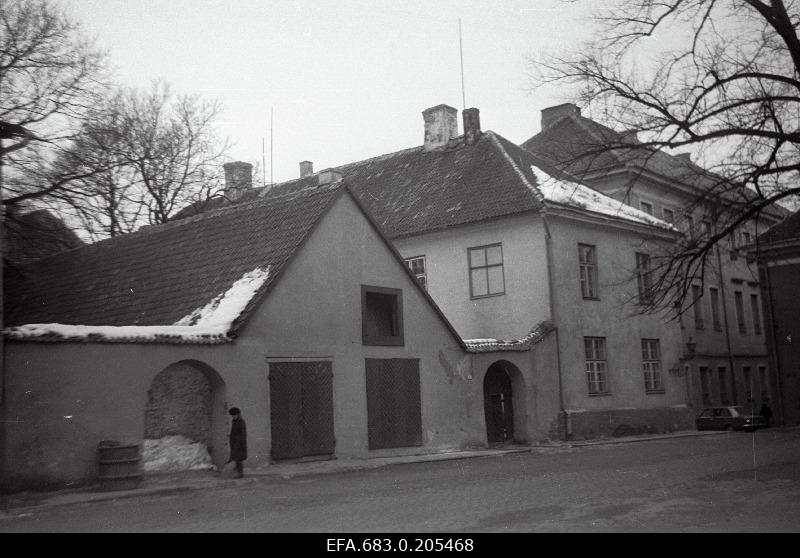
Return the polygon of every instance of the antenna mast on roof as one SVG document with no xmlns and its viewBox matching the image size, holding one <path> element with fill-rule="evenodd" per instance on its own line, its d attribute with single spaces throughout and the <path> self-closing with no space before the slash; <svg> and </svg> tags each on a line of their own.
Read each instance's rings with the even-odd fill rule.
<svg viewBox="0 0 800 558">
<path fill-rule="evenodd" d="M 271 106 L 270 117 L 270 185 L 274 184 L 273 183 L 273 113 L 274 109 Z"/>
<path fill-rule="evenodd" d="M 461 18 L 459 18 L 459 48 L 460 52 L 461 74 L 462 96 L 462 110 L 466 109 L 465 95 L 464 78 L 463 52 Z"/>
</svg>

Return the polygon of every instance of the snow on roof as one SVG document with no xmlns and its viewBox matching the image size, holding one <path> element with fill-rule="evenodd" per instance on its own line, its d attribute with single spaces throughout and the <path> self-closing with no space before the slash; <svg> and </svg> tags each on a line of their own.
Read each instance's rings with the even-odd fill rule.
<svg viewBox="0 0 800 558">
<path fill-rule="evenodd" d="M 568 205 L 607 215 L 647 224 L 670 230 L 677 230 L 672 225 L 645 212 L 635 208 L 578 183 L 561 180 L 554 177 L 537 167 L 531 165 L 531 169 L 537 177 L 539 187 L 547 201 Z"/>
<path fill-rule="evenodd" d="M 133 342 L 146 343 L 197 343 L 212 344 L 229 342 L 228 332 L 233 322 L 242 312 L 258 290 L 268 278 L 270 267 L 258 267 L 245 274 L 226 291 L 217 296 L 207 304 L 195 310 L 172 325 L 129 326 L 78 325 L 53 323 L 29 324 L 8 328 L 4 331 L 8 339 L 51 341 Z"/>
<path fill-rule="evenodd" d="M 543 321 L 534 327 L 527 335 L 520 339 L 503 340 L 491 338 L 467 339 L 463 339 L 468 351 L 469 352 L 477 353 L 482 352 L 509 351 L 526 351 L 546 337 L 548 333 L 555 329 L 553 325 L 548 321 Z"/>
</svg>

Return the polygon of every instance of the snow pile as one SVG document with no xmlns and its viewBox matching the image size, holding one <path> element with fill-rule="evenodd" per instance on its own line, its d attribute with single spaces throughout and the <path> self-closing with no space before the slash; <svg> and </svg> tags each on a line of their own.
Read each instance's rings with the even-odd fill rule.
<svg viewBox="0 0 800 558">
<path fill-rule="evenodd" d="M 177 322 L 175 326 L 185 326 L 215 328 L 223 328 L 227 331 L 231 324 L 241 313 L 257 291 L 269 277 L 270 266 L 264 268 L 258 267 L 252 271 L 247 273 L 234 283 L 228 291 L 219 295 L 202 307 L 195 310 Z"/>
<path fill-rule="evenodd" d="M 145 439 L 143 452 L 144 470 L 148 472 L 161 471 L 173 471 L 215 469 L 205 445 L 199 442 L 194 442 L 183 435 L 172 435 L 157 439 Z"/>
<path fill-rule="evenodd" d="M 546 200 L 554 202 L 581 208 L 595 212 L 645 223 L 667 229 L 676 230 L 672 225 L 645 212 L 623 203 L 578 183 L 562 181 L 551 176 L 537 167 L 532 166 L 531 169 L 538 178 L 538 185 Z"/>
<path fill-rule="evenodd" d="M 240 315 L 257 291 L 269 277 L 270 266 L 258 267 L 242 276 L 225 292 L 217 296 L 207 304 L 199 308 L 172 325 L 148 326 L 94 326 L 51 323 L 43 324 L 29 324 L 9 328 L 3 331 L 11 339 L 79 340 L 98 341 L 115 341 L 157 342 L 166 341 L 195 342 L 225 342 L 232 323 Z"/>
</svg>

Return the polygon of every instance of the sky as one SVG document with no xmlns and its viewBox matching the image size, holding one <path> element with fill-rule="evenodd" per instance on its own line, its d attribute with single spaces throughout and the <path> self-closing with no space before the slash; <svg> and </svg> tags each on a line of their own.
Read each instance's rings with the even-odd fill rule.
<svg viewBox="0 0 800 558">
<path fill-rule="evenodd" d="M 571 49 L 589 36 L 592 26 L 586 11 L 591 2 L 576 3 L 557 0 L 438 0 L 434 1 L 334 0 L 62 0 L 62 5 L 108 53 L 118 84 L 146 88 L 157 78 L 170 83 L 174 92 L 220 98 L 225 108 L 217 130 L 233 142 L 227 160 L 244 160 L 263 168 L 259 180 L 279 182 L 299 177 L 299 161 L 312 160 L 315 171 L 423 144 L 423 109 L 444 103 L 459 109 L 459 130 L 463 106 L 479 108 L 482 129 L 491 130 L 519 144 L 539 131 L 540 109 L 567 101 L 569 92 L 546 87 L 531 90 L 527 57 Z M 463 91 L 461 66 L 463 52 Z"/>
</svg>

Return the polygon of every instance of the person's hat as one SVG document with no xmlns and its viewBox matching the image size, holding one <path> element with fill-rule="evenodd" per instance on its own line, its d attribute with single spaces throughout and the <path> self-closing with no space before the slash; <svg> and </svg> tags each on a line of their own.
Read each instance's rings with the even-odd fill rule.
<svg viewBox="0 0 800 558">
<path fill-rule="evenodd" d="M 229 414 L 232 416 L 239 415 L 240 413 L 240 409 L 236 407 L 232 407 L 229 411 Z"/>
</svg>

